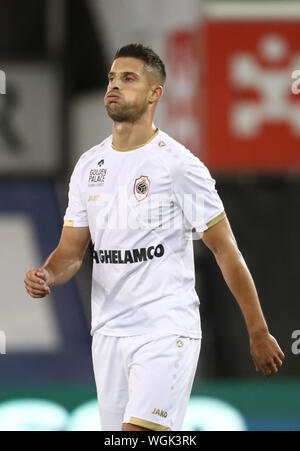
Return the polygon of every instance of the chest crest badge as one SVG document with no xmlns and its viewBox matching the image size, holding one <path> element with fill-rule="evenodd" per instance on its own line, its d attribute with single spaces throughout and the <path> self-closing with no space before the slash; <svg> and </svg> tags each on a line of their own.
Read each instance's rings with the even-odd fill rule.
<svg viewBox="0 0 300 451">
<path fill-rule="evenodd" d="M 151 185 L 150 179 L 146 176 L 142 176 L 135 180 L 134 187 L 134 194 L 137 200 L 140 201 L 144 200 L 148 195 L 150 190 L 150 183 Z"/>
</svg>

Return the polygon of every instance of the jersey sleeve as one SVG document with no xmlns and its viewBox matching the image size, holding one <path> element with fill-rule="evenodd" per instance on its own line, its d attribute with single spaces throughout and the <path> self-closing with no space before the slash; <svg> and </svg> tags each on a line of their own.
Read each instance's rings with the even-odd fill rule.
<svg viewBox="0 0 300 451">
<path fill-rule="evenodd" d="M 192 153 L 188 151 L 185 158 L 178 164 L 174 174 L 173 184 L 176 198 L 182 209 L 187 225 L 192 231 L 201 233 L 208 229 L 222 220 L 226 215 L 223 204 L 215 187 L 215 182 L 206 166 L 196 157 Z"/>
<path fill-rule="evenodd" d="M 68 205 L 64 218 L 64 227 L 85 227 L 89 225 L 88 220 L 86 206 L 84 202 L 80 188 L 80 174 L 79 163 L 77 163 L 71 177 L 69 186 Z"/>
</svg>

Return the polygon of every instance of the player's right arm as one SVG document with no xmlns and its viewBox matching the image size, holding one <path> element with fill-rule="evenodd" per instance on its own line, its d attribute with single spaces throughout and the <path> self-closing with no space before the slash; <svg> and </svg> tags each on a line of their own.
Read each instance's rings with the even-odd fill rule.
<svg viewBox="0 0 300 451">
<path fill-rule="evenodd" d="M 62 285 L 69 281 L 79 270 L 84 256 L 90 240 L 90 232 L 88 227 L 63 227 L 60 241 L 57 248 L 50 255 L 44 265 L 40 268 L 31 269 L 27 273 L 24 281 L 26 289 L 29 295 L 34 298 L 42 298 L 51 293 L 50 287 Z"/>
</svg>

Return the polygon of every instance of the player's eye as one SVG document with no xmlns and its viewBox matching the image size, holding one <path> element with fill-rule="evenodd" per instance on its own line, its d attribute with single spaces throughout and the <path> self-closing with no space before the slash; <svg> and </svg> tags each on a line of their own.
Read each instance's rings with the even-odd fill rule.
<svg viewBox="0 0 300 451">
<path fill-rule="evenodd" d="M 128 81 L 134 81 L 134 78 L 130 77 L 125 77 L 125 80 Z"/>
</svg>

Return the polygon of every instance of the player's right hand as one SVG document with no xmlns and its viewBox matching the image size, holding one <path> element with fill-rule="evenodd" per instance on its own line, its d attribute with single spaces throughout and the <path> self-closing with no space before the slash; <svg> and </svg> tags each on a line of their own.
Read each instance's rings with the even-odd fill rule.
<svg viewBox="0 0 300 451">
<path fill-rule="evenodd" d="M 51 292 L 49 285 L 50 277 L 49 273 L 46 269 L 42 268 L 36 268 L 28 271 L 24 280 L 25 286 L 28 293 L 32 298 L 42 298 L 50 294 Z"/>
</svg>

